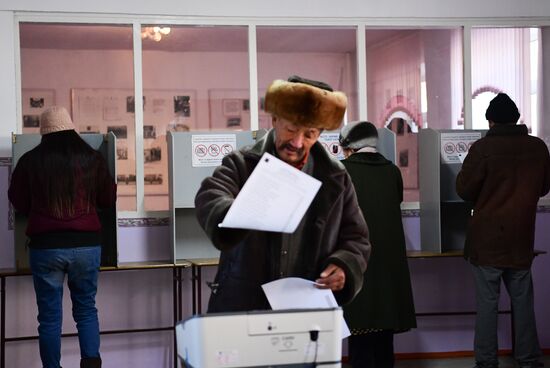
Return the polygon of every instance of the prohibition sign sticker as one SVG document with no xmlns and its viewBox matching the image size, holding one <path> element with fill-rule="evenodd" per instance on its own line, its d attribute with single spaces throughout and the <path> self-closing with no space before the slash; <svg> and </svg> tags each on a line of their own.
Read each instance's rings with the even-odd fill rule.
<svg viewBox="0 0 550 368">
<path fill-rule="evenodd" d="M 458 142 L 457 145 L 457 152 L 462 153 L 464 153 L 468 151 L 468 145 L 464 142 Z"/>
<path fill-rule="evenodd" d="M 202 157 L 206 156 L 207 152 L 207 147 L 201 144 L 195 147 L 195 154 L 200 157 Z"/>
<path fill-rule="evenodd" d="M 222 144 L 221 151 L 224 156 L 225 156 L 231 152 L 233 151 L 233 147 L 229 144 L 224 144 L 223 146 Z"/>
<path fill-rule="evenodd" d="M 192 167 L 213 167 L 221 165 L 223 158 L 231 152 L 237 149 L 236 134 L 192 134 L 191 139 Z"/>
<path fill-rule="evenodd" d="M 451 142 L 447 142 L 444 147 L 445 153 L 450 154 L 454 153 L 455 151 L 455 145 Z"/>
<path fill-rule="evenodd" d="M 219 155 L 220 151 L 220 147 L 216 144 L 211 144 L 208 148 L 208 152 L 211 156 L 215 157 Z"/>
</svg>

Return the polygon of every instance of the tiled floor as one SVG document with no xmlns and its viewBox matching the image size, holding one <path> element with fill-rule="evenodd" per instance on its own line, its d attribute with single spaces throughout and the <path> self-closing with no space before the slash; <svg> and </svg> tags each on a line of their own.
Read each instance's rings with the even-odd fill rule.
<svg viewBox="0 0 550 368">
<path fill-rule="evenodd" d="M 475 364 L 473 357 L 469 357 L 465 358 L 455 358 L 439 359 L 417 360 L 397 360 L 396 363 L 395 368 L 473 368 Z M 517 366 L 512 358 L 508 357 L 500 357 L 500 364 L 499 368 L 516 368 Z M 542 361 L 545 365 L 546 368 L 550 368 L 550 356 L 545 356 Z M 344 364 L 343 367 L 348 368 L 352 366 Z"/>
</svg>

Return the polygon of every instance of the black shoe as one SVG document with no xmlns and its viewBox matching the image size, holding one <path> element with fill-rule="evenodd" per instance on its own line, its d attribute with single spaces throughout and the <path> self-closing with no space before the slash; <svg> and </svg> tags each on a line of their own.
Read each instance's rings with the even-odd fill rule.
<svg viewBox="0 0 550 368">
<path fill-rule="evenodd" d="M 521 368 L 537 368 L 544 367 L 544 365 L 542 362 L 538 362 L 539 361 L 535 362 L 525 363 L 520 363 L 519 366 Z"/>
<path fill-rule="evenodd" d="M 100 357 L 96 357 L 92 358 L 82 358 L 80 364 L 80 368 L 101 368 L 102 362 L 102 361 Z"/>
</svg>

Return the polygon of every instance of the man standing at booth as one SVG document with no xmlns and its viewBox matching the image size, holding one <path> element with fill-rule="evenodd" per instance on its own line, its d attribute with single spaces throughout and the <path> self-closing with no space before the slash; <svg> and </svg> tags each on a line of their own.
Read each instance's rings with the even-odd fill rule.
<svg viewBox="0 0 550 368">
<path fill-rule="evenodd" d="M 347 104 L 346 96 L 324 83 L 293 76 L 286 81 L 276 80 L 268 87 L 265 98 L 265 110 L 272 114 L 272 129 L 252 146 L 230 153 L 212 175 L 204 180 L 195 199 L 198 220 L 216 248 L 221 250 L 219 268 L 213 284 L 207 312 L 238 311 L 271 309 L 261 288 L 261 284 L 285 277 L 300 277 L 315 281 L 319 288 L 332 289 L 339 304 L 349 303 L 362 287 L 363 276 L 370 251 L 367 226 L 358 205 L 352 182 L 343 165 L 330 157 L 321 144 L 317 141 L 323 129 L 337 129 L 341 124 Z M 272 154 L 288 164 L 321 181 L 322 185 L 295 231 L 289 234 L 283 233 L 218 227 L 245 183 L 265 152 Z"/>
<path fill-rule="evenodd" d="M 550 158 L 547 146 L 538 138 L 529 136 L 525 124 L 515 125 L 521 115 L 514 102 L 505 93 L 499 93 L 490 103 L 486 113 L 490 128 L 485 137 L 475 142 L 471 147 L 456 181 L 457 192 L 462 199 L 475 203 L 469 221 L 464 252 L 465 258 L 471 263 L 476 287 L 477 311 L 474 345 L 476 364 L 479 368 L 498 367 L 497 316 L 501 279 L 509 293 L 512 306 L 515 335 L 514 357 L 521 368 L 540 367 L 538 360 L 542 356 L 536 328 L 532 279 L 530 270 L 534 255 L 534 238 L 536 214 L 538 199 L 550 191 Z"/>
</svg>

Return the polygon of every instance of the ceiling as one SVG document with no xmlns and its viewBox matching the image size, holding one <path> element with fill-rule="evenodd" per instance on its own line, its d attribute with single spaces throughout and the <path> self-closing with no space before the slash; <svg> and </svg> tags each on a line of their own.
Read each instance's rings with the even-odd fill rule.
<svg viewBox="0 0 550 368">
<path fill-rule="evenodd" d="M 89 49 L 114 50 L 132 50 L 132 25 L 109 25 L 30 23 L 21 23 L 20 28 L 20 43 L 22 48 L 60 49 L 75 50 Z M 356 48 L 355 33 L 355 28 L 351 27 L 344 28 L 312 27 L 257 27 L 257 48 L 259 52 L 354 52 Z M 248 31 L 246 26 L 172 26 L 170 34 L 166 36 L 159 42 L 147 39 L 143 40 L 142 46 L 143 50 L 175 51 L 188 51 L 247 52 Z M 401 32 L 400 30 L 368 30 L 366 34 L 367 45 L 380 42 Z"/>
</svg>

